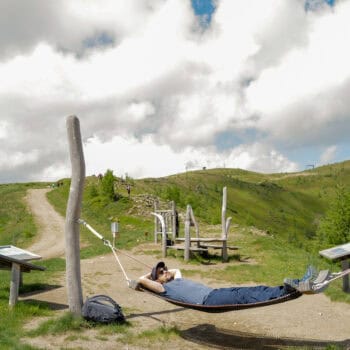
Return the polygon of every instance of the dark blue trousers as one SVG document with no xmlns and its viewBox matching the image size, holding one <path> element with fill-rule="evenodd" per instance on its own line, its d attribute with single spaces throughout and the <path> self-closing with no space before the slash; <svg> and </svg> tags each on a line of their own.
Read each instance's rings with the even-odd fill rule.
<svg viewBox="0 0 350 350">
<path fill-rule="evenodd" d="M 204 302 L 205 305 L 213 305 L 244 304 L 260 302 L 269 300 L 277 298 L 287 294 L 283 286 L 272 287 L 264 286 L 255 286 L 253 287 L 239 287 L 223 288 L 215 289 L 210 292 L 208 296 Z"/>
</svg>

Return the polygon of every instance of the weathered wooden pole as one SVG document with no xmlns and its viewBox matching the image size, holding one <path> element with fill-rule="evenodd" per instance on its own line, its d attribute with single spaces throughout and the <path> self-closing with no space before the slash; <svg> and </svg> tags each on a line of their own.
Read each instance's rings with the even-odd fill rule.
<svg viewBox="0 0 350 350">
<path fill-rule="evenodd" d="M 222 259 L 223 263 L 228 261 L 227 241 L 229 228 L 231 223 L 231 217 L 230 217 L 226 219 L 227 198 L 227 189 L 225 186 L 223 189 L 222 211 L 222 240 L 223 238 L 222 247 Z"/>
<path fill-rule="evenodd" d="M 190 257 L 190 244 L 191 246 L 190 237 L 190 231 L 191 215 L 191 211 L 192 209 L 190 205 L 187 205 L 186 215 L 185 220 L 185 242 L 184 259 L 186 262 L 189 261 Z"/>
<path fill-rule="evenodd" d="M 225 238 L 226 236 L 226 215 L 227 197 L 227 189 L 225 186 L 223 189 L 222 210 L 222 238 Z"/>
<path fill-rule="evenodd" d="M 176 206 L 175 201 L 172 201 L 171 204 L 171 214 L 172 232 L 172 238 L 174 242 L 177 236 L 176 233 Z"/>
<path fill-rule="evenodd" d="M 85 178 L 85 166 L 81 136 L 79 119 L 75 116 L 69 116 L 66 122 L 69 148 L 72 172 L 70 189 L 66 213 L 65 231 L 66 253 L 66 271 L 67 291 L 69 310 L 76 315 L 81 315 L 83 301 L 81 281 L 80 258 L 80 244 L 79 246 L 80 230 L 78 220 L 80 218 L 82 197 Z"/>
</svg>

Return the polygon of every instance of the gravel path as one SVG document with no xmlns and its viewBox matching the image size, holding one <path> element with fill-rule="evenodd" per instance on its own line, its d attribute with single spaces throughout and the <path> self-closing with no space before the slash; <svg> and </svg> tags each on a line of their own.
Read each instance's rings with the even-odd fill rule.
<svg viewBox="0 0 350 350">
<path fill-rule="evenodd" d="M 33 215 L 37 226 L 39 235 L 36 241 L 29 249 L 32 252 L 42 256 L 44 259 L 63 256 L 65 253 L 64 228 L 65 222 L 64 218 L 59 214 L 54 209 L 47 199 L 46 194 L 51 189 L 32 189 L 27 191 L 27 194 L 25 198 L 29 208 Z"/>
</svg>

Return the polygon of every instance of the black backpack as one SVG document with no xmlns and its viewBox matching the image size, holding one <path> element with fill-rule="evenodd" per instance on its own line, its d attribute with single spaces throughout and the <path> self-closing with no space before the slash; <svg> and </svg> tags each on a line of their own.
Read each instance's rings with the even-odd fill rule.
<svg viewBox="0 0 350 350">
<path fill-rule="evenodd" d="M 82 315 L 86 320 L 101 323 L 111 323 L 115 322 L 120 323 L 126 321 L 121 308 L 111 297 L 104 295 L 97 295 L 86 299 L 82 309 Z"/>
</svg>

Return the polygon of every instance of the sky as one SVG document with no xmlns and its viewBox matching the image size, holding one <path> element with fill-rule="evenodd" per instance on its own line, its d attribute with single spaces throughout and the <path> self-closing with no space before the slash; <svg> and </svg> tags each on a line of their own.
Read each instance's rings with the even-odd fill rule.
<svg viewBox="0 0 350 350">
<path fill-rule="evenodd" d="M 71 175 L 66 126 L 67 116 L 76 115 L 80 121 L 87 175 L 100 174 L 111 168 L 116 176 L 130 176 L 134 178 L 159 177 L 202 168 L 238 168 L 265 173 L 302 171 L 309 168 L 350 159 L 350 48 L 348 43 L 350 35 L 350 0 L 164 0 L 63 0 L 55 1 L 33 0 L 1 0 L 0 8 L 0 183 L 40 181 L 54 181 Z"/>
</svg>

